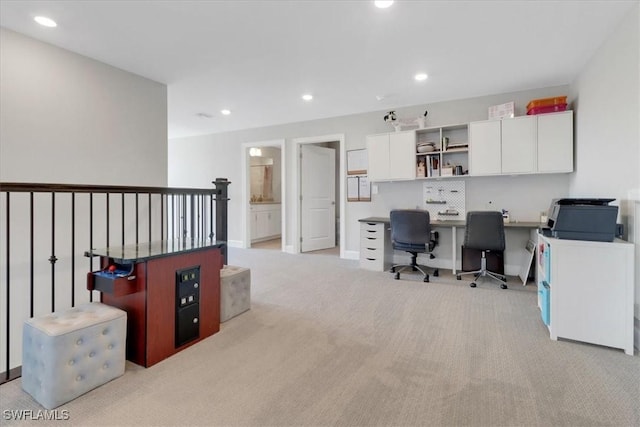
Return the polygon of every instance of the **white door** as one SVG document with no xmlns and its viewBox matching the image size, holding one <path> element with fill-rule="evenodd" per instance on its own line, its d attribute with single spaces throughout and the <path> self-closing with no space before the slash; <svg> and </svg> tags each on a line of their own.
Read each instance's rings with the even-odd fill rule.
<svg viewBox="0 0 640 427">
<path fill-rule="evenodd" d="M 335 150 L 306 144 L 301 146 L 301 152 L 301 252 L 311 251 L 335 247 Z"/>
</svg>

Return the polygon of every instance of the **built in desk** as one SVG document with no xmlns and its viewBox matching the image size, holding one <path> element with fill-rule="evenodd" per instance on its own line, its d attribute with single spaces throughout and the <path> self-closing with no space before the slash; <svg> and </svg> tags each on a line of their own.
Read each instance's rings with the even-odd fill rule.
<svg viewBox="0 0 640 427">
<path fill-rule="evenodd" d="M 149 367 L 219 331 L 220 327 L 220 272 L 223 262 L 221 250 L 226 246 L 224 242 L 215 241 L 168 240 L 89 250 L 85 255 L 100 257 L 101 270 L 88 273 L 87 289 L 101 292 L 101 302 L 127 311 L 127 359 L 144 367 Z"/>
<path fill-rule="evenodd" d="M 387 249 L 380 251 L 379 259 L 374 260 L 384 267 L 379 270 L 386 270 L 387 265 L 391 265 L 392 261 L 393 251 L 388 249 L 391 247 L 389 230 L 390 226 L 390 219 L 387 217 L 369 217 L 358 220 L 361 224 L 361 238 L 360 251 L 361 265 L 367 265 L 368 257 L 372 257 L 371 253 L 367 252 L 366 245 L 362 245 L 368 239 L 373 239 L 373 237 L 367 237 L 368 229 L 375 230 L 375 232 L 381 240 L 379 244 L 381 248 L 387 247 Z M 457 229 L 466 227 L 466 221 L 462 220 L 432 220 L 431 223 L 432 228 L 450 228 L 452 231 L 452 274 L 457 275 L 456 265 L 457 261 Z M 506 229 L 513 228 L 518 228 L 531 229 L 533 234 L 541 225 L 539 222 L 511 222 L 503 224 Z"/>
</svg>

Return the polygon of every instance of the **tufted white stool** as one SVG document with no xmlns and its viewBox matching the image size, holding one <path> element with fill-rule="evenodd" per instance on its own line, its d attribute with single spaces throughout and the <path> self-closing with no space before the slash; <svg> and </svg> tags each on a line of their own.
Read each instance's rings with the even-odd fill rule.
<svg viewBox="0 0 640 427">
<path fill-rule="evenodd" d="M 23 331 L 22 388 L 45 408 L 52 409 L 81 395 L 123 374 L 125 368 L 126 312 L 101 303 L 94 302 L 40 317 L 25 320 Z"/>
<path fill-rule="evenodd" d="M 226 265 L 220 272 L 221 281 L 220 292 L 221 309 L 220 316 L 220 321 L 224 322 L 250 309 L 250 269 L 248 268 Z"/>
</svg>

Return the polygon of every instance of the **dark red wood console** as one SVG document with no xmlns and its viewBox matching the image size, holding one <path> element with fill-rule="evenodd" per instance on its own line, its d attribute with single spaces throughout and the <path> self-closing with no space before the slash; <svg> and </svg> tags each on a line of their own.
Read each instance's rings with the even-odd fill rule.
<svg viewBox="0 0 640 427">
<path fill-rule="evenodd" d="M 93 250 L 87 254 L 100 257 L 102 270 L 88 273 L 87 289 L 101 291 L 101 302 L 127 311 L 127 359 L 144 367 L 151 366 L 219 331 L 220 327 L 220 271 L 223 262 L 222 251 L 225 246 L 224 242 L 163 241 Z"/>
</svg>

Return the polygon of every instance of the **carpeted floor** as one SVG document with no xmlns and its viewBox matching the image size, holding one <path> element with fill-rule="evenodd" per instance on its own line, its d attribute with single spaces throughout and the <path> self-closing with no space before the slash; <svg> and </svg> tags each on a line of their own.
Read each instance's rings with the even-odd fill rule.
<svg viewBox="0 0 640 427">
<path fill-rule="evenodd" d="M 536 290 L 533 283 L 524 288 L 515 277 L 506 291 L 491 283 L 482 283 L 475 289 L 445 273 L 426 284 L 417 278 L 395 281 L 390 274 L 360 270 L 357 263 L 325 254 L 291 255 L 272 250 L 230 248 L 229 264 L 251 267 L 253 309 L 223 324 L 219 333 L 146 370 L 128 363 L 125 375 L 58 408 L 69 412 L 69 425 L 150 425 L 287 426 L 452 425 L 497 426 L 636 426 L 640 425 L 640 358 L 628 356 L 619 350 L 575 342 L 550 340 L 536 306 Z M 3 410 L 43 409 L 20 389 L 20 379 L 0 386 L 0 405 Z M 36 420 L 30 423 L 8 420 L 4 416 L 2 425 L 44 425 Z"/>
</svg>

